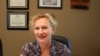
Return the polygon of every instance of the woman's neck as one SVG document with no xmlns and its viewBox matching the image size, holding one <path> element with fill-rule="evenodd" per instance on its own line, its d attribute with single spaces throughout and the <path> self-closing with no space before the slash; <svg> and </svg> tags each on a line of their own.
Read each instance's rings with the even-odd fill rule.
<svg viewBox="0 0 100 56">
<path fill-rule="evenodd" d="M 43 43 L 39 43 L 40 45 L 41 51 L 50 50 L 51 45 L 51 41 L 50 41 Z"/>
</svg>

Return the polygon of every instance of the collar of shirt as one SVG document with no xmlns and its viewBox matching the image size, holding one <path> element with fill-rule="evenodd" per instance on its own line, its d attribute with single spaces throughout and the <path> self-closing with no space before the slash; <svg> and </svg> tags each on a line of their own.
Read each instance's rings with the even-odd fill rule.
<svg viewBox="0 0 100 56">
<path fill-rule="evenodd" d="M 57 54 L 57 50 L 55 45 L 56 45 L 54 40 L 52 40 L 52 42 L 50 50 L 50 56 L 56 56 Z M 39 56 L 40 56 L 41 52 L 41 49 L 38 41 L 35 42 L 36 49 L 35 47 L 36 51 L 36 54 Z"/>
</svg>

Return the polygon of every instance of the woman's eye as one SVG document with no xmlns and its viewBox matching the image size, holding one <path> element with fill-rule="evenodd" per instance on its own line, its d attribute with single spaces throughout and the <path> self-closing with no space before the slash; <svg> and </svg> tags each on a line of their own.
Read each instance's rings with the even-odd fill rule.
<svg viewBox="0 0 100 56">
<path fill-rule="evenodd" d="M 41 29 L 47 29 L 49 27 L 44 27 Z"/>
<path fill-rule="evenodd" d="M 40 28 L 36 27 L 37 28 L 33 28 L 37 30 Z"/>
</svg>

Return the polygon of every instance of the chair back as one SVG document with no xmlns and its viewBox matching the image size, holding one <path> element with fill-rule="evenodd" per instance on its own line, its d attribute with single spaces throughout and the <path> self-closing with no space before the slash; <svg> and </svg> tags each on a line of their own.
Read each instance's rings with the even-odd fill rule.
<svg viewBox="0 0 100 56">
<path fill-rule="evenodd" d="M 1 38 L 0 40 L 0 56 L 4 56 L 3 55 L 2 43 Z"/>
</svg>

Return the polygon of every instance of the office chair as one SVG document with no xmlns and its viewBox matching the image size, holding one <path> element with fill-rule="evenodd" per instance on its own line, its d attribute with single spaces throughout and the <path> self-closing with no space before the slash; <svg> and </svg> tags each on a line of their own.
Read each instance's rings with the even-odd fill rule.
<svg viewBox="0 0 100 56">
<path fill-rule="evenodd" d="M 71 52 L 71 43 L 66 37 L 54 35 L 52 37 L 53 41 L 54 40 L 62 43 L 66 45 L 70 50 Z"/>
<path fill-rule="evenodd" d="M 2 43 L 1 38 L 0 40 L 0 56 L 4 56 L 3 55 Z"/>
</svg>

